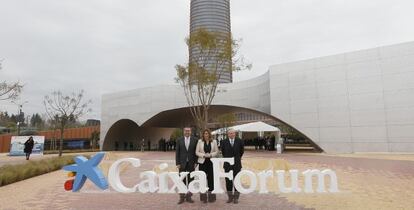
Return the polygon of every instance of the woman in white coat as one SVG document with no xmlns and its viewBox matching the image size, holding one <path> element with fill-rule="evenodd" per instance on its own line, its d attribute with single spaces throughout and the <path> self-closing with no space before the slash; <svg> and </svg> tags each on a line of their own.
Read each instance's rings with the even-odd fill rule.
<svg viewBox="0 0 414 210">
<path fill-rule="evenodd" d="M 208 128 L 207 129 L 203 131 L 203 134 L 202 139 L 199 140 L 196 149 L 196 155 L 198 156 L 199 170 L 200 170 L 206 173 L 207 177 L 208 190 L 207 194 L 200 194 L 200 199 L 203 203 L 207 203 L 207 199 L 210 202 L 215 202 L 216 198 L 215 194 L 210 193 L 214 190 L 214 187 L 213 165 L 210 159 L 216 157 L 218 154 L 218 148 L 217 141 L 212 139 L 211 132 Z"/>
</svg>

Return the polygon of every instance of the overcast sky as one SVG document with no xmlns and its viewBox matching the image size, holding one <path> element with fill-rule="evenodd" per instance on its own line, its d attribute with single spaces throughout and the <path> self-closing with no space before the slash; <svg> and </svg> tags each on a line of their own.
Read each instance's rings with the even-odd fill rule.
<svg viewBox="0 0 414 210">
<path fill-rule="evenodd" d="M 24 90 L 21 96 L 22 101 L 30 101 L 23 108 L 26 113 L 44 113 L 43 97 L 54 90 L 60 90 L 68 93 L 85 89 L 87 99 L 93 99 L 92 112 L 84 118 L 100 118 L 101 94 L 162 84 L 173 84 L 175 75 L 174 65 L 184 63 L 187 59 L 187 51 L 184 40 L 189 30 L 189 12 L 190 0 L 4 0 L 0 0 L 0 57 L 3 61 L 3 68 L 0 72 L 0 80 L 14 81 L 18 80 L 25 84 Z M 243 39 L 241 52 L 253 65 L 253 70 L 234 74 L 234 81 L 246 80 L 265 73 L 270 65 L 409 41 L 414 41 L 414 1 L 409 0 L 231 0 L 232 30 L 234 37 Z M 0 110 L 16 114 L 17 106 L 9 102 L 1 101 Z"/>
</svg>

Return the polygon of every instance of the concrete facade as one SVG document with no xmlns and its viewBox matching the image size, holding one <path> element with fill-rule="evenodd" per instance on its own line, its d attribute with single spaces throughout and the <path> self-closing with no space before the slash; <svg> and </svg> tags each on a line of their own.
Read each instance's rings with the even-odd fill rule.
<svg viewBox="0 0 414 210">
<path fill-rule="evenodd" d="M 324 151 L 330 153 L 375 152 L 414 152 L 414 42 L 395 45 L 330 56 L 271 66 L 268 72 L 261 76 L 250 80 L 228 84 L 221 84 L 213 104 L 240 107 L 266 114 L 274 117 L 293 127 L 308 137 Z M 185 108 L 187 104 L 181 87 L 177 85 L 165 85 L 156 87 L 145 88 L 104 95 L 102 101 L 101 149 L 106 141 L 113 141 L 106 136 L 112 125 L 123 119 L 127 119 L 135 123 L 139 127 L 156 115 L 164 111 Z"/>
</svg>

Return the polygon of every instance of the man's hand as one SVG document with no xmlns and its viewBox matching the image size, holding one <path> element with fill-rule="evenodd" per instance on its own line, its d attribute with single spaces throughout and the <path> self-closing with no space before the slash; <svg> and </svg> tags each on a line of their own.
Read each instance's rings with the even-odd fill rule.
<svg viewBox="0 0 414 210">
<path fill-rule="evenodd" d="M 176 165 L 177 169 L 180 169 L 180 165 Z"/>
</svg>

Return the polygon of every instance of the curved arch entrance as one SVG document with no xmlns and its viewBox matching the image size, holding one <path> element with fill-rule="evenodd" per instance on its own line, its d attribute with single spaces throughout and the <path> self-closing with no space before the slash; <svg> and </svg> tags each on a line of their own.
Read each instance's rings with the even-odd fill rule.
<svg viewBox="0 0 414 210">
<path fill-rule="evenodd" d="M 115 150 L 115 142 L 122 142 L 122 146 L 127 142 L 132 142 L 134 148 L 140 147 L 142 143 L 142 139 L 146 139 L 144 141 L 145 147 L 155 149 L 159 139 L 163 138 L 168 140 L 175 129 L 184 127 L 185 126 L 194 126 L 195 124 L 192 118 L 191 113 L 188 107 L 181 108 L 163 111 L 155 115 L 149 119 L 140 126 L 138 124 L 131 120 L 126 119 L 120 120 L 113 124 L 105 137 L 105 138 L 102 150 Z M 218 127 L 220 125 L 215 125 L 214 119 L 218 116 L 230 113 L 243 113 L 258 116 L 258 120 L 272 120 L 284 126 L 286 126 L 301 134 L 310 144 L 316 151 L 322 151 L 322 149 L 316 144 L 311 139 L 295 128 L 274 116 L 259 111 L 241 107 L 222 105 L 212 105 L 210 109 L 209 120 L 209 125 Z M 238 124 L 247 123 L 239 120 Z"/>
</svg>

